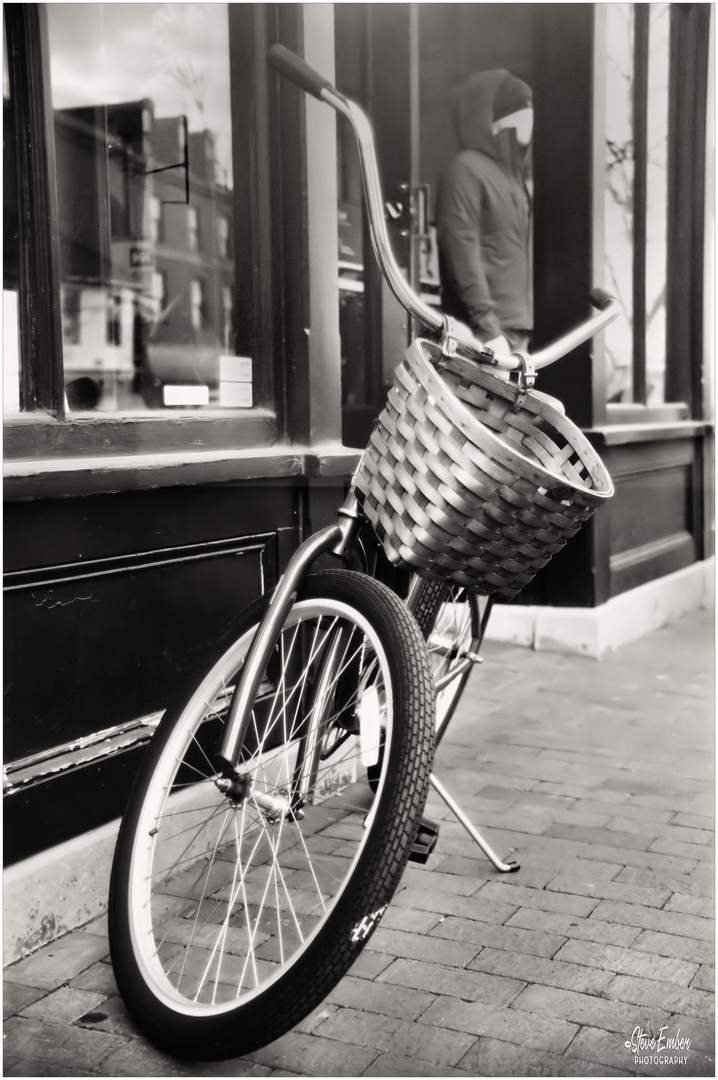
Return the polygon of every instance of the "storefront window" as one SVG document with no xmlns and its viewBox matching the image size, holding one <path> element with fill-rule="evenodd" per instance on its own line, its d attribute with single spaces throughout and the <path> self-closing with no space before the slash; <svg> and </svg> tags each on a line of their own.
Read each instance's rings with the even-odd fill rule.
<svg viewBox="0 0 718 1080">
<path fill-rule="evenodd" d="M 633 4 L 612 4 L 606 5 L 607 36 L 606 119 L 606 139 L 605 239 L 607 287 L 620 299 L 623 316 L 605 330 L 605 345 L 608 362 L 608 402 L 623 402 L 632 400 L 633 230 L 633 113 L 632 106 L 634 35 Z"/>
<path fill-rule="evenodd" d="M 667 210 L 669 45 L 670 39 L 670 4 L 650 4 L 647 116 L 646 223 L 646 405 L 662 404 L 665 399 L 666 337 Z"/>
<path fill-rule="evenodd" d="M 18 228 L 16 169 L 16 138 L 9 86 L 5 26 L 3 22 L 3 188 L 4 212 L 3 287 L 3 398 L 5 415 L 14 415 L 19 411 L 20 391 L 19 336 L 18 325 Z"/>
<path fill-rule="evenodd" d="M 607 50 L 606 107 L 606 183 L 604 207 L 605 217 L 606 282 L 622 303 L 623 317 L 607 329 L 605 337 L 609 367 L 608 401 L 615 404 L 657 405 L 665 402 L 667 230 L 668 120 L 670 45 L 670 4 L 635 5 L 606 4 Z"/>
<path fill-rule="evenodd" d="M 65 393 L 70 411 L 130 412 L 182 407 L 221 407 L 220 359 L 235 354 L 234 332 L 227 324 L 227 292 L 234 293 L 234 264 L 227 256 L 232 228 L 232 161 L 227 4 L 47 4 L 56 151 Z M 211 224 L 219 220 L 227 223 L 222 234 Z"/>
<path fill-rule="evenodd" d="M 367 374 L 365 356 L 365 286 L 363 236 L 363 201 L 360 165 L 354 136 L 346 124 L 338 127 L 338 225 L 339 319 L 342 355 L 342 405 L 351 407 L 367 405 L 370 400 L 367 384 Z"/>
</svg>

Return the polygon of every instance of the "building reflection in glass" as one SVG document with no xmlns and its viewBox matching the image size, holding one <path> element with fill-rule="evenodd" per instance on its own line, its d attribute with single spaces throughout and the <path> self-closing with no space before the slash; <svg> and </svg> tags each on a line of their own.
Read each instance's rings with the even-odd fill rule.
<svg viewBox="0 0 718 1080">
<path fill-rule="evenodd" d="M 48 4 L 48 11 L 56 148 L 65 387 L 70 410 L 116 412 L 177 407 L 194 408 L 252 404 L 247 364 L 234 363 L 234 244 L 227 4 Z"/>
</svg>

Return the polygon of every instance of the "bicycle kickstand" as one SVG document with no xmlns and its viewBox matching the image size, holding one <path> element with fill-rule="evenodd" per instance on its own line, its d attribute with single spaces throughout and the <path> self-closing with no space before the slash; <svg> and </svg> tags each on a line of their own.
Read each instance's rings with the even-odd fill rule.
<svg viewBox="0 0 718 1080">
<path fill-rule="evenodd" d="M 516 860 L 502 861 L 484 839 L 453 798 L 446 790 L 433 772 L 430 777 L 430 782 L 432 786 L 470 836 L 498 871 L 505 873 L 517 872 L 521 866 Z"/>
</svg>

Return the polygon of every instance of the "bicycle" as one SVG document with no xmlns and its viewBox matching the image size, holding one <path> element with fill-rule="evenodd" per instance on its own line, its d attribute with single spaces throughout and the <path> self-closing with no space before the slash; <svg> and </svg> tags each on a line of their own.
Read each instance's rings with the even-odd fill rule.
<svg viewBox="0 0 718 1080">
<path fill-rule="evenodd" d="M 547 414 L 559 428 L 570 423 L 533 386 L 536 371 L 586 340 L 615 316 L 616 302 L 599 291 L 592 298 L 600 313 L 533 357 L 521 354 L 499 361 L 461 328 L 421 301 L 399 271 L 388 242 L 371 128 L 362 110 L 283 46 L 271 46 L 269 58 L 274 67 L 348 119 L 358 140 L 374 252 L 395 295 L 430 335 L 413 343 L 351 487 L 335 523 L 301 543 L 273 593 L 261 597 L 236 620 L 160 721 L 135 782 L 119 833 L 110 886 L 109 934 L 116 981 L 132 1018 L 154 1043 L 176 1056 L 211 1060 L 247 1053 L 285 1033 L 319 1004 L 354 962 L 390 901 L 416 842 L 430 783 L 457 809 L 431 772 L 435 741 L 443 735 L 476 659 L 493 595 L 512 596 L 550 555 L 545 545 L 527 556 L 500 557 L 475 529 L 476 501 L 468 471 L 482 467 L 503 476 L 503 498 L 527 502 L 526 483 L 508 484 L 503 464 L 490 466 L 438 418 L 428 448 L 446 502 L 443 510 L 420 505 L 426 457 L 412 447 L 389 469 L 398 491 L 383 477 L 398 428 L 410 426 L 414 378 L 432 410 L 460 395 L 487 398 L 491 424 L 507 413 L 526 428 L 525 405 L 538 458 L 517 452 L 526 469 L 551 479 L 538 498 L 558 524 L 540 521 L 556 549 L 612 488 L 592 459 L 593 483 L 539 469 Z M 374 576 L 378 543 L 391 564 L 417 571 L 404 599 Z M 317 558 L 332 552 L 345 566 L 309 573 Z M 486 365 L 518 373 L 516 384 L 483 373 Z M 500 871 L 511 872 L 518 864 L 501 862 L 477 833 L 475 837 Z M 462 512 L 469 513 L 466 533 L 445 538 Z M 577 508 L 568 497 L 583 487 L 587 505 Z M 401 516 L 408 504 L 418 515 L 412 528 Z M 500 527 L 501 510 L 493 506 L 491 528 Z M 413 430 L 427 438 L 422 414 Z M 476 592 L 490 596 L 481 614 Z M 465 478 L 469 488 L 453 485 L 455 474 Z"/>
</svg>

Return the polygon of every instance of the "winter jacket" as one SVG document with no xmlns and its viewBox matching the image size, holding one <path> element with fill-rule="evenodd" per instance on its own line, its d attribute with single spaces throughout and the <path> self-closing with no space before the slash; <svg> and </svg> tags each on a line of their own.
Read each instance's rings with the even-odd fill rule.
<svg viewBox="0 0 718 1080">
<path fill-rule="evenodd" d="M 488 341 L 506 330 L 532 330 L 533 324 L 532 253 L 531 205 L 525 177 L 526 152 L 519 146 L 513 128 L 492 134 L 494 96 L 507 71 L 498 69 L 480 73 L 463 84 L 455 98 L 455 120 L 463 150 L 443 169 L 437 192 L 436 217 L 443 311 L 467 323 L 478 337 Z"/>
</svg>

